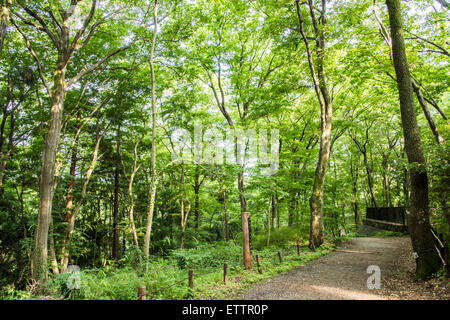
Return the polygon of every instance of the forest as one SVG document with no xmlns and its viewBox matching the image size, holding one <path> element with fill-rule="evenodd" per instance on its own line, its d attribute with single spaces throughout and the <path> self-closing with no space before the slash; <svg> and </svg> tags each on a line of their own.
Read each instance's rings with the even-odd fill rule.
<svg viewBox="0 0 450 320">
<path fill-rule="evenodd" d="M 449 2 L 442 0 L 126 0 L 0 0 L 0 299 L 76 299 L 135 300 L 142 285 L 153 294 L 147 299 L 221 299 L 237 290 L 332 252 L 338 244 L 356 236 L 368 208 L 405 207 L 407 212 L 411 254 L 415 257 L 415 280 L 449 276 L 450 214 L 449 122 L 450 93 Z M 189 270 L 195 270 L 196 291 L 185 284 Z M 75 269 L 82 276 L 74 290 L 68 283 Z M 229 265 L 230 285 L 222 284 L 224 263 Z M 263 260 L 264 272 L 256 272 Z"/>
</svg>

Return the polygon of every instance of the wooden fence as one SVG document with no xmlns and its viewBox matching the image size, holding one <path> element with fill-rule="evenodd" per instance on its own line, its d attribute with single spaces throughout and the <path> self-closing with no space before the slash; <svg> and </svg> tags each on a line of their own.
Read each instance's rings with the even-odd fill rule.
<svg viewBox="0 0 450 320">
<path fill-rule="evenodd" d="M 189 293 L 187 298 L 192 297 L 195 288 L 195 284 L 194 280 L 195 273 L 193 269 L 188 269 L 188 276 L 172 284 L 162 288 L 153 291 L 147 294 L 147 288 L 144 286 L 139 287 L 137 292 L 138 296 L 137 300 L 147 300 L 148 296 L 151 300 L 151 296 L 159 292 L 164 291 L 172 287 L 180 285 L 187 282 Z M 229 267 L 228 263 L 224 263 L 223 270 L 223 282 L 225 285 L 228 283 L 229 275 Z M 257 271 L 261 274 L 263 273 L 263 268 L 260 255 L 256 254 L 257 267 Z M 273 256 L 278 259 L 280 264 L 284 263 L 283 262 L 283 254 L 279 251 Z M 296 246 L 296 255 L 300 256 L 301 252 L 300 247 L 300 243 L 297 242 Z M 195 278 L 197 279 L 200 277 L 208 275 L 213 273 L 217 273 L 219 271 L 216 270 L 203 274 Z M 288 254 L 289 257 L 294 254 Z"/>
<path fill-rule="evenodd" d="M 395 223 L 399 223 L 405 226 L 407 225 L 406 212 L 405 207 L 383 207 L 379 208 L 367 208 L 366 213 L 366 219 L 378 220 L 388 222 Z"/>
</svg>

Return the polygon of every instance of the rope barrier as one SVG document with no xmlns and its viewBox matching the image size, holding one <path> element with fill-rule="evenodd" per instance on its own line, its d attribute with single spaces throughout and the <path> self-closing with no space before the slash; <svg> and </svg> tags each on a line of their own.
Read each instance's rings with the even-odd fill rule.
<svg viewBox="0 0 450 320">
<path fill-rule="evenodd" d="M 189 276 L 184 278 L 172 284 L 167 286 L 148 293 L 148 295 L 153 295 L 160 292 L 167 290 L 184 282 L 189 280 Z M 200 278 L 214 273 L 221 272 L 220 270 L 214 270 L 197 276 L 197 278 Z M 296 254 L 286 254 L 285 255 L 286 251 L 281 251 L 283 255 L 283 257 L 296 256 L 298 255 Z M 228 266 L 229 269 L 232 269 L 242 265 L 241 264 L 241 263 L 232 266 Z M 274 258 L 277 258 L 278 253 L 274 255 Z"/>
</svg>

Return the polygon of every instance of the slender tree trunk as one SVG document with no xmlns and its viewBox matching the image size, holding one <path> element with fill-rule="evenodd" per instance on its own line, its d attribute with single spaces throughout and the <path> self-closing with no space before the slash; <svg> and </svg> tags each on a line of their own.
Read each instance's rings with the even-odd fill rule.
<svg viewBox="0 0 450 320">
<path fill-rule="evenodd" d="M 415 81 L 411 77 L 411 81 L 413 89 L 421 106 L 427 120 L 430 128 L 434 136 L 436 141 L 439 145 L 443 143 L 444 143 L 444 139 L 440 134 L 436 125 L 433 120 L 431 113 L 430 113 L 426 102 L 424 96 L 423 96 L 419 86 L 417 85 Z"/>
<path fill-rule="evenodd" d="M 295 203 L 296 199 L 295 197 L 295 193 L 293 193 L 292 192 L 291 197 L 289 200 L 289 205 L 288 222 L 288 226 L 290 227 L 294 225 L 295 211 Z"/>
<path fill-rule="evenodd" d="M 98 153 L 101 140 L 103 136 L 98 135 L 94 151 L 93 152 L 91 163 L 86 172 L 86 175 L 83 184 L 80 197 L 75 208 L 72 213 L 72 204 L 70 204 L 71 210 L 65 213 L 69 215 L 66 217 L 67 226 L 66 227 L 66 232 L 64 238 L 64 253 L 61 259 L 61 273 L 65 273 L 67 270 L 69 262 L 70 248 L 71 243 L 73 234 L 75 227 L 75 223 L 77 216 L 78 216 L 86 194 L 88 185 L 96 164 L 99 158 Z"/>
<path fill-rule="evenodd" d="M 120 133 L 121 129 L 119 124 L 117 133 L 116 150 L 116 156 L 115 154 L 116 159 L 114 175 L 114 196 L 113 219 L 113 239 L 112 256 L 113 260 L 117 263 L 119 259 L 119 232 L 118 228 L 119 212 L 119 202 L 120 180 L 120 143 L 121 137 Z"/>
<path fill-rule="evenodd" d="M 386 3 L 388 8 L 392 42 L 393 46 L 393 55 L 394 65 L 397 77 L 403 131 L 405 142 L 405 147 L 409 163 L 416 166 L 410 169 L 411 187 L 411 202 L 409 224 L 413 249 L 417 253 L 416 266 L 416 276 L 419 278 L 426 278 L 431 276 L 440 269 L 441 265 L 440 259 L 435 249 L 434 240 L 433 236 L 431 232 L 428 192 L 428 179 L 427 174 L 424 168 L 425 162 L 420 135 L 415 112 L 411 81 L 406 54 L 401 17 L 401 5 L 400 0 L 387 0 Z"/>
<path fill-rule="evenodd" d="M 15 116 L 13 111 L 11 112 L 10 117 L 10 129 L 7 148 L 6 152 L 3 152 L 3 147 L 5 140 L 5 129 L 6 121 L 8 117 L 8 109 L 7 107 L 9 102 L 7 102 L 4 109 L 2 123 L 1 122 L 0 143 L 0 196 L 3 192 L 3 180 L 4 172 L 6 168 L 9 158 L 14 147 L 15 122 Z"/>
<path fill-rule="evenodd" d="M 301 34 L 306 47 L 308 61 L 316 95 L 321 108 L 321 131 L 319 157 L 315 173 L 314 182 L 310 203 L 311 218 L 310 223 L 310 241 L 309 246 L 314 249 L 320 246 L 324 242 L 323 229 L 323 196 L 326 174 L 328 167 L 331 150 L 332 119 L 333 115 L 332 100 L 327 87 L 324 69 L 324 58 L 326 49 L 324 27 L 326 24 L 326 1 L 322 0 L 322 12 L 320 18 L 317 19 L 312 0 L 308 0 L 308 4 L 316 40 L 316 49 L 317 67 L 314 61 L 308 38 L 304 29 L 304 21 L 300 7 L 300 1 L 296 0 L 296 6 L 300 29 Z M 321 25 L 319 29 L 319 21 Z"/>
<path fill-rule="evenodd" d="M 130 177 L 130 180 L 128 188 L 129 200 L 130 200 L 129 215 L 130 225 L 133 238 L 133 242 L 135 246 L 139 247 L 139 245 L 136 228 L 134 218 L 134 200 L 133 189 L 133 185 L 135 174 L 135 172 L 133 172 Z"/>
<path fill-rule="evenodd" d="M 272 219 L 271 218 L 271 204 L 272 198 L 270 198 L 269 201 L 269 205 L 267 211 L 267 226 L 268 230 L 267 241 L 266 245 L 269 246 L 271 237 L 271 228 L 272 230 L 271 223 Z"/>
<path fill-rule="evenodd" d="M 55 247 L 54 234 L 54 230 L 53 219 L 51 219 L 50 226 L 50 234 L 49 245 L 50 257 L 52 269 L 52 271 L 54 275 L 58 275 L 60 272 L 58 267 L 58 263 L 56 258 Z"/>
<path fill-rule="evenodd" d="M 355 169 L 351 158 L 350 167 L 350 172 L 352 180 L 352 193 L 353 195 L 352 206 L 354 214 L 354 218 L 356 229 L 359 227 L 360 223 L 360 217 L 358 205 L 358 185 L 359 169 L 357 165 Z"/>
<path fill-rule="evenodd" d="M 272 215 L 272 219 L 271 223 L 272 225 L 272 229 L 273 229 L 277 228 L 278 210 L 278 206 L 276 197 L 275 192 L 272 196 Z"/>
<path fill-rule="evenodd" d="M 189 201 L 186 209 L 185 202 L 186 193 L 185 180 L 185 171 L 184 162 L 182 162 L 181 167 L 180 188 L 179 200 L 180 202 L 180 212 L 181 230 L 180 245 L 180 249 L 184 249 L 185 233 L 189 215 L 191 208 Z"/>
<path fill-rule="evenodd" d="M 368 185 L 371 198 L 372 205 L 377 208 L 378 206 L 374 193 L 373 188 L 373 184 L 372 169 L 368 161 L 367 153 L 365 150 L 363 153 L 364 163 L 366 170 Z"/>
<path fill-rule="evenodd" d="M 229 216 L 227 208 L 227 194 L 226 190 L 223 190 L 223 205 L 225 220 L 225 241 L 228 242 L 229 240 Z"/>
<path fill-rule="evenodd" d="M 200 178 L 198 170 L 198 165 L 196 168 L 194 187 L 195 200 L 194 205 L 195 228 L 195 229 L 198 233 L 199 227 L 199 221 L 200 217 L 199 206 L 200 206 L 199 199 L 199 194 L 201 186 L 200 183 Z"/>
<path fill-rule="evenodd" d="M 154 31 L 152 40 L 152 44 L 149 62 L 150 63 L 152 87 L 152 142 L 151 161 L 152 165 L 151 186 L 149 204 L 149 209 L 147 215 L 147 224 L 145 237 L 144 242 L 144 253 L 147 258 L 149 255 L 150 245 L 150 241 L 153 219 L 155 203 L 157 183 L 156 156 L 156 81 L 154 65 L 154 52 L 155 50 L 158 32 L 158 0 L 155 0 L 154 5 L 153 17 L 154 23 Z"/>
<path fill-rule="evenodd" d="M 385 207 L 390 207 L 392 206 L 391 195 L 391 189 L 389 175 L 389 170 L 388 159 L 387 155 L 382 155 L 383 159 L 382 161 L 383 173 L 383 185 L 384 193 Z"/>
<path fill-rule="evenodd" d="M 73 204 L 73 195 L 75 179 L 76 171 L 78 156 L 78 143 L 79 137 L 77 134 L 73 148 L 71 157 L 70 176 L 69 185 L 67 191 L 66 197 L 65 218 L 65 222 L 68 226 L 68 230 L 70 230 L 70 223 L 72 214 Z M 69 251 L 68 249 L 70 238 L 67 236 L 70 231 L 64 237 L 61 249 L 61 258 L 60 262 L 61 268 L 61 273 L 66 273 L 66 268 L 64 267 L 68 265 Z M 81 125 L 81 113 L 78 113 L 77 118 L 76 131 L 78 131 Z"/>
</svg>

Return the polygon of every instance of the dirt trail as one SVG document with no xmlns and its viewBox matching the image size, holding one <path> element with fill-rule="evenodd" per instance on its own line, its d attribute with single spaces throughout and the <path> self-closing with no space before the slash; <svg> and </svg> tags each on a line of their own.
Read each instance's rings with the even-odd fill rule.
<svg viewBox="0 0 450 320">
<path fill-rule="evenodd" d="M 384 282 L 398 272 L 399 257 L 404 259 L 410 255 L 410 239 L 405 237 L 374 238 L 355 238 L 345 243 L 335 251 L 329 254 L 288 272 L 271 278 L 264 283 L 256 285 L 249 290 L 242 298 L 246 300 L 371 300 L 398 299 L 399 297 L 388 295 L 383 288 Z M 381 290 L 368 290 L 367 285 L 367 280 L 371 274 L 367 274 L 367 268 L 373 265 L 379 266 L 381 270 Z"/>
</svg>

